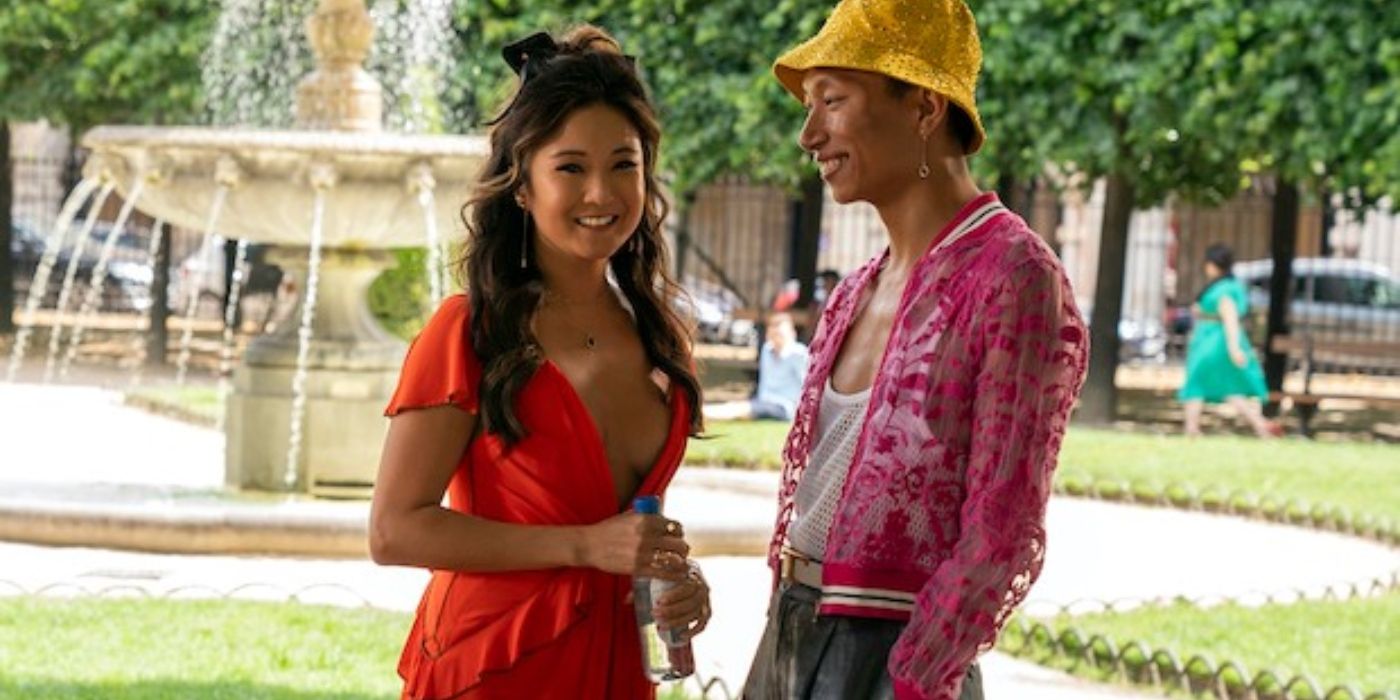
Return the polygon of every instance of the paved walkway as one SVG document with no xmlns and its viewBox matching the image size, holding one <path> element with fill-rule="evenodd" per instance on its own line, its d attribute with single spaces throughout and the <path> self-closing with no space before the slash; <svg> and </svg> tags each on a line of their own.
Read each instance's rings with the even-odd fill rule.
<svg viewBox="0 0 1400 700">
<path fill-rule="evenodd" d="M 67 518 L 95 540 L 139 526 L 174 533 L 173 542 L 190 541 L 188 532 L 304 529 L 313 533 L 334 532 L 353 542 L 363 542 L 365 503 L 234 497 L 222 493 L 222 438 L 215 433 L 121 406 L 118 394 L 91 388 L 0 384 L 0 526 L 29 523 L 37 532 Z M 1400 551 L 1351 538 L 1224 517 L 1056 498 L 1049 513 L 1050 548 L 1044 575 L 1032 593 L 1032 613 L 1088 600 L 1125 600 L 1177 595 L 1204 597 L 1309 589 L 1388 576 L 1400 566 Z M 57 593 L 136 587 L 160 595 L 185 596 L 212 594 L 345 605 L 368 605 L 410 611 L 426 580 L 423 571 L 375 566 L 361 557 L 335 559 L 151 553 L 0 543 L 0 594 L 11 589 Z M 773 518 L 776 475 L 686 467 L 668 497 L 669 514 L 683 522 L 696 545 L 713 588 L 717 615 L 710 629 L 695 642 L 702 675 L 720 677 L 734 690 L 741 684 L 763 623 L 769 577 L 759 553 Z M 1148 697 L 1132 691 L 1086 683 L 994 652 L 982 660 L 990 699 L 1087 700 Z M 217 538 L 199 541 L 217 550 Z"/>
</svg>

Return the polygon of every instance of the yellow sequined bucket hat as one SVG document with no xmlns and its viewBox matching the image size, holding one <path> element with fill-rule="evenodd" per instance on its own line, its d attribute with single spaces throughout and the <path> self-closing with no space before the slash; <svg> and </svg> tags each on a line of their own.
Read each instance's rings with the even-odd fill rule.
<svg viewBox="0 0 1400 700">
<path fill-rule="evenodd" d="M 803 100 L 802 75 L 812 68 L 843 68 L 878 73 L 940 93 L 967 113 L 976 129 L 968 154 L 977 152 L 986 137 L 975 104 L 975 87 L 981 64 L 981 48 L 973 15 L 963 0 L 841 0 L 817 35 L 782 55 L 774 65 L 775 76 L 796 99 Z"/>
</svg>

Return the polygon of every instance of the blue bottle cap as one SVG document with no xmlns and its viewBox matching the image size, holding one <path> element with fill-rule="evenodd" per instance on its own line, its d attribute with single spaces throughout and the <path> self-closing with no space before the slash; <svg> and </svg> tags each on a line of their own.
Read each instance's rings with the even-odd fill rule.
<svg viewBox="0 0 1400 700">
<path fill-rule="evenodd" d="M 647 496 L 640 496 L 634 499 L 633 510 L 640 514 L 659 514 L 660 510 L 660 501 L 659 497 L 652 495 Z"/>
</svg>

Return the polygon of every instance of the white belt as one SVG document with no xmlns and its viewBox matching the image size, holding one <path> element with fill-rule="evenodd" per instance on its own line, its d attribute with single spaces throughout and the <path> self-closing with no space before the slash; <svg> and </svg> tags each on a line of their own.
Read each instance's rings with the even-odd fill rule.
<svg viewBox="0 0 1400 700">
<path fill-rule="evenodd" d="M 822 563 L 812 559 L 795 550 L 784 548 L 780 554 L 779 563 L 779 571 L 780 579 L 784 581 L 793 582 L 819 590 L 822 588 Z"/>
</svg>

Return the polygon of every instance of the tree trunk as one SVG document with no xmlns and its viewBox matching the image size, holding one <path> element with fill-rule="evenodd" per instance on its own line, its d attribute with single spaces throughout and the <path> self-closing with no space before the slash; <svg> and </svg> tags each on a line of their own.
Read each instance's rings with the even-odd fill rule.
<svg viewBox="0 0 1400 700">
<path fill-rule="evenodd" d="M 1002 175 L 997 179 L 996 191 L 1002 204 L 1030 223 L 1033 213 L 1036 185 L 1035 179 L 1021 180 L 1009 175 Z"/>
<path fill-rule="evenodd" d="M 1007 174 L 1003 174 L 998 176 L 996 183 L 996 192 L 1001 202 L 1006 206 L 1014 211 L 1016 210 L 1012 205 L 1017 188 L 1017 180 L 1012 176 Z"/>
<path fill-rule="evenodd" d="M 686 194 L 677 200 L 678 210 L 673 213 L 677 218 L 678 223 L 675 236 L 674 267 L 674 277 L 677 283 L 684 285 L 689 250 L 691 242 L 689 224 L 695 198 L 695 194 Z"/>
<path fill-rule="evenodd" d="M 822 211 L 824 200 L 824 185 L 819 177 L 811 176 L 803 181 L 800 214 L 796 220 L 793 273 L 800 285 L 799 297 L 796 303 L 797 308 L 809 308 L 813 302 L 815 290 L 820 243 Z"/>
<path fill-rule="evenodd" d="M 1327 189 L 1323 188 L 1319 192 L 1320 223 L 1319 232 L 1319 255 L 1323 257 L 1333 257 L 1336 252 L 1332 243 L 1332 231 L 1335 226 L 1336 213 L 1332 205 L 1332 198 Z"/>
<path fill-rule="evenodd" d="M 12 216 L 13 187 L 14 183 L 13 168 L 10 157 L 10 134 L 8 121 L 0 120 L 0 334 L 8 335 L 15 333 L 14 314 L 15 301 L 14 290 L 14 262 L 11 256 Z"/>
<path fill-rule="evenodd" d="M 1280 391 L 1287 371 L 1288 357 L 1286 353 L 1274 352 L 1271 346 L 1273 337 L 1289 334 L 1288 311 L 1292 281 L 1292 264 L 1296 254 L 1299 207 L 1299 196 L 1295 183 L 1280 178 L 1276 183 L 1272 204 L 1271 227 L 1271 251 L 1273 267 L 1269 291 L 1270 298 L 1266 332 L 1264 369 L 1267 386 L 1272 391 Z M 1278 416 L 1279 408 L 1278 402 L 1269 402 L 1264 409 L 1270 417 Z"/>
<path fill-rule="evenodd" d="M 147 366 L 156 367 L 164 365 L 167 359 L 166 352 L 168 341 L 168 320 L 170 316 L 168 293 L 171 265 L 171 227 L 167 224 L 152 264 L 153 272 L 151 287 L 151 307 L 149 311 L 149 331 L 147 336 L 146 359 Z M 159 231 L 152 229 L 152 235 L 158 235 Z"/>
<path fill-rule="evenodd" d="M 1081 404 L 1077 417 L 1082 422 L 1101 425 L 1112 423 L 1116 416 L 1117 400 L 1115 379 L 1120 344 L 1117 330 L 1121 313 L 1125 274 L 1128 234 L 1134 196 L 1134 185 L 1125 175 L 1113 174 L 1108 179 L 1098 258 L 1097 280 L 1090 323 L 1091 345 L 1090 362 Z"/>
</svg>

